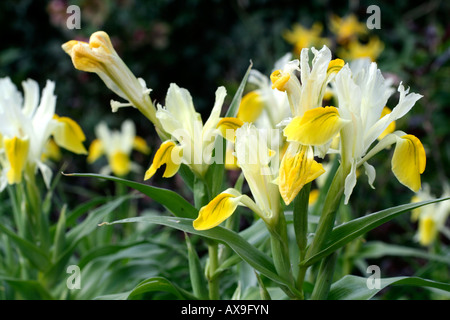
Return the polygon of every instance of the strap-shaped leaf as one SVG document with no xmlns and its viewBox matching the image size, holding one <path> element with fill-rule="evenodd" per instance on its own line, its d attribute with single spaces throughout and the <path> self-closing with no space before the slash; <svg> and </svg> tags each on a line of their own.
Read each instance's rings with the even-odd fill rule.
<svg viewBox="0 0 450 320">
<path fill-rule="evenodd" d="M 242 97 L 242 95 L 250 73 L 250 71 L 253 65 L 252 61 L 250 61 L 250 64 L 233 98 L 229 108 L 226 113 L 225 117 L 236 117 Z"/>
<path fill-rule="evenodd" d="M 309 266 L 342 247 L 351 241 L 373 229 L 389 221 L 403 213 L 407 212 L 413 209 L 429 204 L 450 199 L 450 197 L 406 204 L 390 208 L 355 219 L 338 226 L 333 229 L 325 246 L 317 253 L 301 263 L 300 266 Z"/>
<path fill-rule="evenodd" d="M 50 265 L 50 259 L 48 255 L 43 250 L 33 243 L 19 236 L 13 231 L 0 223 L 0 232 L 4 234 L 11 239 L 11 241 L 15 243 L 23 254 L 30 262 L 36 268 L 41 271 L 45 271 L 49 269 Z"/>
<path fill-rule="evenodd" d="M 183 218 L 178 218 L 163 216 L 154 216 L 149 215 L 115 221 L 107 224 L 147 222 L 168 226 L 185 232 L 195 234 L 224 243 L 230 247 L 240 258 L 248 263 L 256 270 L 267 277 L 281 284 L 289 287 L 289 282 L 278 275 L 272 262 L 268 256 L 254 247 L 238 234 L 228 229 L 218 226 L 212 229 L 200 231 L 193 228 L 192 224 L 194 220 Z"/>
<path fill-rule="evenodd" d="M 64 174 L 67 176 L 99 178 L 124 184 L 125 185 L 142 193 L 159 203 L 176 216 L 181 217 L 195 219 L 198 215 L 198 210 L 177 193 L 167 189 L 152 186 L 116 177 L 112 176 L 98 174 L 84 173 L 74 173 L 70 174 Z"/>
<path fill-rule="evenodd" d="M 354 258 L 375 259 L 386 256 L 393 256 L 400 257 L 398 256 L 426 259 L 432 261 L 440 262 L 445 264 L 450 265 L 450 256 L 443 254 L 434 254 L 427 251 L 423 249 L 414 248 L 410 247 L 397 245 L 386 243 L 379 241 L 369 241 L 371 242 L 366 242 L 358 252 L 354 253 Z"/>
<path fill-rule="evenodd" d="M 376 288 L 372 288 L 374 285 L 368 285 L 368 281 L 371 281 L 371 279 L 351 275 L 347 275 L 332 284 L 331 289 L 328 296 L 328 300 L 367 300 L 372 298 L 380 291 L 390 285 L 407 285 L 434 288 L 450 292 L 450 284 L 430 280 L 417 277 L 401 277 L 381 278 L 379 283 L 380 285 Z"/>
</svg>

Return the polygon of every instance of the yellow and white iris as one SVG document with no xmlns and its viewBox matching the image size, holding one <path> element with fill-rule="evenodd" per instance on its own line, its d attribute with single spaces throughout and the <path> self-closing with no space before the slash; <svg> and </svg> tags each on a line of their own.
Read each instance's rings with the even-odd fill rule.
<svg viewBox="0 0 450 320">
<path fill-rule="evenodd" d="M 0 180 L 0 190 L 8 184 L 16 184 L 22 181 L 23 173 L 34 174 L 37 167 L 41 172 L 48 187 L 52 176 L 52 171 L 43 160 L 48 153 L 48 144 L 52 139 L 57 145 L 77 154 L 83 154 L 87 153 L 83 143 L 85 139 L 84 133 L 77 123 L 68 117 L 60 117 L 55 114 L 56 100 L 54 93 L 55 83 L 48 80 L 40 98 L 38 83 L 30 79 L 22 82 L 24 97 L 9 78 L 1 78 L 0 83 L 0 158 L 2 169 Z"/>
<path fill-rule="evenodd" d="M 101 170 L 102 174 L 107 174 L 110 172 L 117 176 L 125 176 L 131 171 L 140 171 L 139 165 L 131 161 L 130 157 L 133 149 L 145 154 L 149 154 L 150 149 L 145 141 L 142 137 L 136 135 L 136 131 L 134 123 L 130 120 L 125 120 L 122 124 L 121 131 L 109 129 L 106 123 L 102 122 L 96 126 L 95 130 L 97 138 L 91 144 L 89 148 L 89 154 L 87 160 L 91 164 L 105 154 L 109 164 Z"/>
<path fill-rule="evenodd" d="M 294 60 L 287 63 L 282 70 L 274 71 L 271 76 L 273 87 L 287 94 L 293 118 L 287 120 L 282 123 L 286 125 L 283 132 L 289 145 L 280 165 L 280 175 L 278 180 L 281 196 L 287 205 L 293 200 L 304 185 L 321 175 L 324 171 L 323 166 L 314 160 L 315 153 L 324 156 L 333 138 L 347 122 L 340 118 L 337 108 L 331 107 L 322 108 L 322 102 L 329 83 L 344 64 L 341 59 L 331 60 L 331 51 L 325 46 L 319 51 L 312 47 L 314 55 L 311 68 L 309 62 L 309 49 L 302 49 L 300 61 Z M 316 130 L 319 125 L 324 130 Z M 300 79 L 296 76 L 300 73 Z"/>
<path fill-rule="evenodd" d="M 158 110 L 156 114 L 164 130 L 171 136 L 173 140 L 168 140 L 162 143 L 159 149 L 156 153 L 152 164 L 146 173 L 145 180 L 150 179 L 154 174 L 158 168 L 165 164 L 167 166 L 163 177 L 171 177 L 177 172 L 182 162 L 188 165 L 197 176 L 203 177 L 213 160 L 212 155 L 216 137 L 219 133 L 218 125 L 220 118 L 221 109 L 226 95 L 226 91 L 224 87 L 220 87 L 216 90 L 215 99 L 215 104 L 207 121 L 203 124 L 200 114 L 195 111 L 192 98 L 188 90 L 179 87 L 172 83 L 169 88 L 166 97 L 165 106 L 158 105 Z"/>
<path fill-rule="evenodd" d="M 193 225 L 196 230 L 204 230 L 212 228 L 218 225 L 232 215 L 239 204 L 248 207 L 269 225 L 274 225 L 277 221 L 279 216 L 280 206 L 279 193 L 277 185 L 273 183 L 277 173 L 278 165 L 272 166 L 272 161 L 277 162 L 273 158 L 276 154 L 269 148 L 266 133 L 262 130 L 256 128 L 253 124 L 245 123 L 236 130 L 235 151 L 237 162 L 242 171 L 247 182 L 254 200 L 246 195 L 241 194 L 238 190 L 231 188 L 224 191 L 217 196 L 208 204 L 200 209 L 199 215 Z"/>
<path fill-rule="evenodd" d="M 376 64 L 364 59 L 353 71 L 349 65 L 345 65 L 336 77 L 333 84 L 335 95 L 339 103 L 339 116 L 349 123 L 340 131 L 340 150 L 342 161 L 349 171 L 345 181 L 345 202 L 347 203 L 356 183 L 356 169 L 363 164 L 371 186 L 375 178 L 375 169 L 367 162 L 373 155 L 395 143 L 396 147 L 392 159 L 392 169 L 395 175 L 400 182 L 414 191 L 418 191 L 421 185 L 420 180 L 420 175 L 425 170 L 426 158 L 424 149 L 420 141 L 414 136 L 398 131 L 386 134 L 390 130 L 394 129 L 392 123 L 409 112 L 421 95 L 414 93 L 410 93 L 401 83 L 398 88 L 399 100 L 396 106 L 390 112 L 385 109 L 388 100 L 394 91 L 389 81 L 385 80 Z M 371 145 L 381 136 L 385 136 L 371 149 Z M 316 130 L 323 130 L 319 125 Z"/>
<path fill-rule="evenodd" d="M 450 206 L 447 200 L 436 203 L 414 209 L 412 213 L 412 221 L 418 221 L 418 229 L 415 238 L 422 246 L 429 246 L 435 242 L 440 232 L 444 230 L 446 222 L 450 214 Z M 437 199 L 431 194 L 429 185 L 424 183 L 423 189 L 416 193 L 411 202 L 414 202 Z M 450 197 L 450 186 L 446 183 L 444 186 L 442 197 Z"/>
</svg>

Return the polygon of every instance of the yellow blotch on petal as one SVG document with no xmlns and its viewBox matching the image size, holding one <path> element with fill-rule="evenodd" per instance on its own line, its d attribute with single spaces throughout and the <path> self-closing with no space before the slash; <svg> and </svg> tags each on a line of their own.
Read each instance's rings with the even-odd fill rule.
<svg viewBox="0 0 450 320">
<path fill-rule="evenodd" d="M 426 165 L 426 156 L 424 148 L 422 144 L 418 138 L 412 135 L 406 135 L 398 139 L 391 163 L 392 165 L 392 170 L 399 182 L 416 192 L 421 188 L 421 180 L 420 175 L 424 172 Z"/>
<path fill-rule="evenodd" d="M 319 197 L 320 191 L 318 189 L 314 189 L 310 191 L 309 199 L 308 204 L 310 205 L 314 205 L 317 201 Z"/>
<path fill-rule="evenodd" d="M 287 73 L 284 73 L 280 70 L 275 70 L 270 76 L 270 78 L 272 82 L 272 89 L 277 89 L 280 91 L 286 91 L 286 87 L 285 86 L 287 82 L 288 82 L 290 78 L 290 74 L 286 72 Z"/>
<path fill-rule="evenodd" d="M 251 91 L 243 97 L 238 110 L 237 117 L 244 122 L 248 122 L 250 123 L 255 121 L 261 114 L 264 108 L 264 102 L 261 98 L 260 94 L 255 91 Z"/>
<path fill-rule="evenodd" d="M 233 151 L 234 153 L 233 149 L 229 148 L 226 149 L 225 161 L 224 168 L 228 170 L 235 170 L 239 169 L 239 166 L 237 162 L 237 158 L 234 156 Z"/>
<path fill-rule="evenodd" d="M 222 193 L 218 195 L 205 206 L 200 209 L 198 218 L 193 221 L 193 227 L 197 230 L 207 230 L 217 226 L 233 214 L 239 204 L 240 198 L 227 193 Z"/>
<path fill-rule="evenodd" d="M 235 131 L 243 125 L 244 123 L 241 119 L 232 117 L 227 117 L 223 118 L 218 122 L 217 127 L 224 138 L 234 143 L 235 137 Z"/>
<path fill-rule="evenodd" d="M 86 149 L 83 144 L 86 138 L 80 126 L 73 120 L 67 117 L 60 117 L 55 114 L 54 119 L 58 121 L 58 125 L 56 127 L 53 132 L 53 137 L 56 143 L 60 146 L 72 152 L 79 154 L 86 154 L 88 153 Z"/>
<path fill-rule="evenodd" d="M 138 151 L 144 154 L 149 154 L 150 152 L 150 148 L 147 144 L 144 138 L 143 138 L 139 136 L 135 136 L 133 143 L 133 148 Z"/>
<path fill-rule="evenodd" d="M 101 140 L 100 139 L 96 139 L 94 140 L 93 140 L 89 148 L 87 160 L 88 163 L 92 163 L 94 162 L 104 154 L 104 147 Z"/>
<path fill-rule="evenodd" d="M 165 164 L 166 166 L 165 171 L 163 177 L 169 178 L 176 174 L 181 164 L 182 148 L 178 146 L 172 141 L 165 141 L 160 147 L 157 151 L 154 157 L 152 164 L 145 174 L 144 180 L 150 179 L 161 166 Z"/>
<path fill-rule="evenodd" d="M 306 184 L 312 181 L 325 172 L 325 171 L 322 165 L 314 160 L 313 153 L 311 147 L 298 145 L 298 151 L 296 152 L 295 147 L 288 148 L 281 162 L 280 167 L 278 181 L 279 189 L 281 196 L 286 204 L 287 205 L 291 203 L 303 187 Z"/>
<path fill-rule="evenodd" d="M 47 159 L 51 159 L 55 161 L 57 161 L 61 160 L 62 156 L 61 150 L 60 149 L 53 139 L 49 139 L 46 144 L 44 148 L 44 151 L 41 156 L 41 160 L 43 161 L 47 161 Z"/>
<path fill-rule="evenodd" d="M 420 218 L 419 222 L 418 231 L 418 238 L 421 245 L 426 246 L 430 245 L 435 239 L 437 234 L 436 222 L 435 221 L 431 216 L 427 215 L 425 216 Z"/>
<path fill-rule="evenodd" d="M 3 143 L 7 159 L 10 165 L 9 171 L 7 173 L 7 179 L 9 184 L 21 183 L 22 177 L 22 173 L 24 169 L 27 159 L 29 148 L 29 138 L 21 139 L 17 137 L 11 138 L 4 138 Z"/>
<path fill-rule="evenodd" d="M 129 156 L 125 153 L 121 151 L 115 151 L 111 156 L 109 160 L 112 172 L 117 176 L 124 176 L 128 174 L 130 170 L 130 161 Z"/>
<path fill-rule="evenodd" d="M 306 111 L 302 117 L 295 117 L 285 128 L 283 132 L 287 139 L 287 141 L 295 141 L 305 145 L 322 145 L 326 143 L 336 136 L 342 128 L 342 127 L 349 122 L 340 118 L 337 108 L 328 106 L 323 108 L 322 107 L 316 108 Z"/>
<path fill-rule="evenodd" d="M 345 63 L 344 60 L 340 59 L 335 59 L 331 61 L 330 62 L 327 69 L 327 75 L 329 75 L 333 73 L 337 73 L 341 70 Z"/>
<path fill-rule="evenodd" d="M 394 132 L 396 128 L 395 120 L 389 124 L 389 125 L 380 135 L 377 140 L 381 140 L 383 138 L 387 135 Z M 385 106 L 382 111 L 381 117 L 379 118 L 382 118 L 392 112 L 391 109 L 386 106 Z"/>
</svg>

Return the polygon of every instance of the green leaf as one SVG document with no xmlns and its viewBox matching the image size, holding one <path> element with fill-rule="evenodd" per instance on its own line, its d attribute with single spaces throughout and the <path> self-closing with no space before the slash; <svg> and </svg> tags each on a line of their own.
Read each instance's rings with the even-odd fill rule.
<svg viewBox="0 0 450 320">
<path fill-rule="evenodd" d="M 97 299 L 105 299 L 109 300 L 114 299 L 120 300 L 131 299 L 142 294 L 150 292 L 160 291 L 167 292 L 172 294 L 181 300 L 193 300 L 197 299 L 193 295 L 181 288 L 176 285 L 165 278 L 161 277 L 153 277 L 143 281 L 136 286 L 133 290 L 126 292 L 118 294 L 97 297 Z"/>
<path fill-rule="evenodd" d="M 2 232 L 7 236 L 18 246 L 24 257 L 26 257 L 34 267 L 41 271 L 46 271 L 50 266 L 50 258 L 46 253 L 33 243 L 27 240 L 20 237 L 16 233 L 0 223 L 0 232 Z"/>
<path fill-rule="evenodd" d="M 207 299 L 208 297 L 207 282 L 197 253 L 188 235 L 186 233 L 186 241 L 188 252 L 189 270 L 191 283 L 193 290 L 195 296 L 201 299 Z"/>
<path fill-rule="evenodd" d="M 332 284 L 330 292 L 328 296 L 328 300 L 366 300 L 370 299 L 383 289 L 391 285 L 407 285 L 434 288 L 450 292 L 450 284 L 446 283 L 438 282 L 418 277 L 401 277 L 381 278 L 379 288 L 370 289 L 368 285 L 368 278 L 360 277 L 351 275 L 347 275 Z"/>
<path fill-rule="evenodd" d="M 55 260 L 55 263 L 46 271 L 45 276 L 46 280 L 52 285 L 65 270 L 66 265 L 80 241 L 86 236 L 95 230 L 105 217 L 114 210 L 118 208 L 122 202 L 133 197 L 129 195 L 125 195 L 107 203 L 100 207 L 92 211 L 84 221 L 67 232 L 65 238 L 65 243 L 68 244 L 61 253 Z"/>
<path fill-rule="evenodd" d="M 193 228 L 192 224 L 193 220 L 184 218 L 177 218 L 162 216 L 147 216 L 143 217 L 138 217 L 120 220 L 109 223 L 109 224 L 126 223 L 139 223 L 143 222 L 152 223 L 163 225 L 177 229 L 186 232 L 199 235 L 208 238 L 224 243 L 230 247 L 235 252 L 239 255 L 241 259 L 245 261 L 262 274 L 271 279 L 283 285 L 289 286 L 289 282 L 278 275 L 272 262 L 268 256 L 254 247 L 238 234 L 232 231 L 219 226 L 209 230 L 200 231 Z"/>
<path fill-rule="evenodd" d="M 419 202 L 406 204 L 384 210 L 361 217 L 340 225 L 333 229 L 325 246 L 315 254 L 300 264 L 302 266 L 309 266 L 342 247 L 351 241 L 373 229 L 389 221 L 403 213 L 407 212 L 413 209 L 429 204 L 450 199 L 450 197 L 444 198 Z"/>
<path fill-rule="evenodd" d="M 89 177 L 98 178 L 121 183 L 146 195 L 162 205 L 177 217 L 181 217 L 195 219 L 198 215 L 198 210 L 177 193 L 173 191 L 144 184 L 119 178 L 117 177 L 104 175 L 87 173 L 73 173 L 71 174 L 65 174 L 66 176 L 85 177 Z"/>
<path fill-rule="evenodd" d="M 450 256 L 446 256 L 437 254 L 433 254 L 421 249 L 413 248 L 409 247 L 390 244 L 379 241 L 373 241 L 369 242 L 366 242 L 363 246 L 359 251 L 355 253 L 354 258 L 372 259 L 376 259 L 385 256 L 400 256 L 418 258 L 425 259 L 433 261 L 440 262 L 450 265 Z"/>
<path fill-rule="evenodd" d="M 225 117 L 236 117 L 237 113 L 242 97 L 243 92 L 249 76 L 250 72 L 251 69 L 253 65 L 252 61 L 250 61 L 250 64 L 233 98 L 229 108 L 226 113 Z"/>
<path fill-rule="evenodd" d="M 20 297 L 21 299 L 30 300 L 52 300 L 54 299 L 44 287 L 38 282 L 34 280 L 26 280 L 8 277 L 2 276 L 0 274 L 0 279 L 6 282 L 13 287 L 16 292 Z"/>
</svg>

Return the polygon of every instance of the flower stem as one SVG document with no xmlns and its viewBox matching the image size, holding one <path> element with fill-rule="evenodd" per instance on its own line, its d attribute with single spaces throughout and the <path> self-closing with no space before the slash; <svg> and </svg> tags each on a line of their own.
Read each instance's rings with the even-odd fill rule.
<svg viewBox="0 0 450 320">
<path fill-rule="evenodd" d="M 219 266 L 218 255 L 218 246 L 217 242 L 212 242 L 208 244 L 209 264 L 207 272 L 208 273 L 209 291 L 209 300 L 217 300 L 220 298 L 219 285 L 219 277 L 213 275 Z"/>
</svg>

